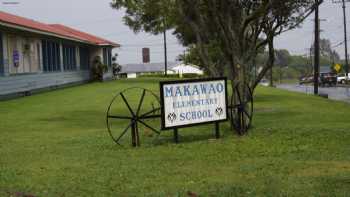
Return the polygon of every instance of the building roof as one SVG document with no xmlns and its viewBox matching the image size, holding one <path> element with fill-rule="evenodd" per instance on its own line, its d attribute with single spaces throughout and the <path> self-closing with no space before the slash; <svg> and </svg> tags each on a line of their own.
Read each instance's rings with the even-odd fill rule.
<svg viewBox="0 0 350 197">
<path fill-rule="evenodd" d="M 120 45 L 116 43 L 109 41 L 87 33 L 80 31 L 74 29 L 63 25 L 55 24 L 51 25 L 39 22 L 29 19 L 0 11 L 0 25 L 24 30 L 25 31 L 33 31 L 37 33 L 43 34 L 47 34 L 53 36 L 76 41 L 95 45 L 120 47 Z"/>
<path fill-rule="evenodd" d="M 173 69 L 175 70 L 183 68 L 191 68 L 199 70 L 200 70 L 202 69 L 198 66 L 191 64 L 185 64 L 184 63 L 176 65 Z"/>
<path fill-rule="evenodd" d="M 130 64 L 122 65 L 122 68 L 120 73 L 141 73 L 160 72 L 164 72 L 165 70 L 165 66 L 164 62 L 162 63 L 154 63 L 136 64 Z M 175 62 L 168 62 L 168 70 L 171 70 L 179 64 Z"/>
<path fill-rule="evenodd" d="M 50 24 L 49 26 L 53 27 L 60 30 L 65 31 L 77 37 L 87 40 L 91 42 L 93 42 L 97 45 L 110 45 L 114 46 L 119 47 L 120 45 L 99 37 L 83 32 L 60 24 Z"/>
<path fill-rule="evenodd" d="M 177 72 L 177 73 L 188 74 L 201 74 L 205 73 L 198 67 L 199 66 L 193 65 L 180 64 L 176 66 L 171 69 Z"/>
</svg>

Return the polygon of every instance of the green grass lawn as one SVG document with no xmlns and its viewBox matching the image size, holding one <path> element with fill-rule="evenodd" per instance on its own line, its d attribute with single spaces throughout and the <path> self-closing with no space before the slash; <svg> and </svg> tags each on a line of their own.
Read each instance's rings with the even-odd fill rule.
<svg viewBox="0 0 350 197">
<path fill-rule="evenodd" d="M 152 144 L 144 143 L 141 148 L 122 148 L 114 144 L 106 131 L 105 114 L 108 103 L 116 92 L 131 86 L 145 87 L 158 93 L 158 84 L 156 79 L 144 79 L 140 80 L 124 80 L 105 83 L 97 83 L 50 92 L 0 103 L 0 196 L 23 196 L 29 194 L 42 197 L 113 196 L 186 196 L 189 191 L 205 196 L 350 196 L 350 105 L 311 96 L 274 89 L 260 87 L 255 94 L 256 102 L 254 122 L 253 128 L 247 136 L 239 137 L 231 131 L 228 123 L 221 126 L 223 137 L 219 140 L 213 140 L 213 126 L 209 125 L 180 130 L 180 139 L 183 143 L 177 145 L 173 143 L 169 132 L 162 133 L 160 137 L 161 143 Z"/>
</svg>

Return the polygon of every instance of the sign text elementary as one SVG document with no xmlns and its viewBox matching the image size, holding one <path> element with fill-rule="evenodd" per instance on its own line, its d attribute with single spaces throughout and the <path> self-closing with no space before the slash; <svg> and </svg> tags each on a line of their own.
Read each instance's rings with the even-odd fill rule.
<svg viewBox="0 0 350 197">
<path fill-rule="evenodd" d="M 161 82 L 160 86 L 162 106 L 162 129 L 169 129 L 182 127 L 227 120 L 227 91 L 226 78 L 217 78 L 215 79 L 204 79 L 180 81 Z"/>
</svg>

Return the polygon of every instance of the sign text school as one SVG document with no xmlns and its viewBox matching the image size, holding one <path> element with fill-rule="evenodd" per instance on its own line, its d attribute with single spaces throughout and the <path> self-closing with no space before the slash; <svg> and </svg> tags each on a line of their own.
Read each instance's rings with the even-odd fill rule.
<svg viewBox="0 0 350 197">
<path fill-rule="evenodd" d="M 207 79 L 168 82 L 161 83 L 162 114 L 162 125 L 163 129 L 167 129 L 194 125 L 199 124 L 222 121 L 227 120 L 227 93 L 226 78 L 221 78 L 219 79 L 215 79 L 205 80 Z"/>
</svg>

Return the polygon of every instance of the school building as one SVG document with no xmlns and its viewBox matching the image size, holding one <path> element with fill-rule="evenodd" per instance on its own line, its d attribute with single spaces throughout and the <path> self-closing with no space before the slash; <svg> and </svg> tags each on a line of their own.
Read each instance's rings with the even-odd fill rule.
<svg viewBox="0 0 350 197">
<path fill-rule="evenodd" d="M 46 24 L 11 14 L 0 11 L 0 97 L 6 95 L 30 93 L 32 91 L 57 87 L 70 84 L 81 83 L 89 81 L 91 75 L 90 70 L 94 59 L 99 56 L 102 62 L 109 67 L 109 71 L 105 74 L 104 78 L 108 78 L 112 77 L 112 49 L 121 46 L 118 44 L 107 40 L 75 29 L 59 24 Z"/>
</svg>

